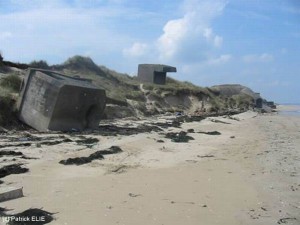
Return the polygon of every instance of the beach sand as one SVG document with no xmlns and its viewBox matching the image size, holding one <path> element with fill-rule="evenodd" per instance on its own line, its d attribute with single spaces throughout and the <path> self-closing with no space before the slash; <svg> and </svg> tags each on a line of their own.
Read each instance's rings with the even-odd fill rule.
<svg viewBox="0 0 300 225">
<path fill-rule="evenodd" d="M 27 173 L 8 176 L 2 179 L 5 183 L 1 185 L 23 187 L 25 197 L 1 203 L 1 207 L 13 209 L 10 213 L 20 212 L 29 208 L 40 208 L 55 213 L 55 220 L 49 224 L 65 225 L 100 224 L 110 225 L 114 224 L 131 225 L 151 224 L 168 225 L 233 225 L 243 224 L 247 225 L 300 224 L 300 117 L 274 114 L 258 114 L 251 111 L 230 117 L 207 118 L 199 122 L 183 123 L 181 128 L 168 128 L 161 132 L 142 133 L 128 136 L 102 136 L 95 134 L 88 135 L 99 139 L 99 143 L 89 149 L 72 143 L 62 143 L 54 146 L 6 148 L 21 151 L 28 156 L 40 158 L 35 160 L 18 159 L 14 163 L 21 162 L 31 170 Z M 88 164 L 78 166 L 58 164 L 60 160 L 79 156 L 86 156 L 96 151 L 108 148 L 113 145 L 121 146 L 123 153 L 108 155 L 102 160 L 96 160 Z M 186 131 L 193 128 L 196 133 L 187 133 L 195 139 L 185 143 L 176 143 L 164 137 L 164 133 L 171 132 Z M 115 122 L 120 125 L 133 124 L 142 124 L 150 121 L 164 121 L 165 117 L 142 120 L 122 120 Z M 12 157 L 1 157 L 1 164 L 11 164 Z M 209 135 L 196 132 L 218 131 L 222 135 Z M 1 138 L 0 143 L 4 144 L 8 140 Z M 156 142 L 161 139 L 165 142 Z"/>
</svg>

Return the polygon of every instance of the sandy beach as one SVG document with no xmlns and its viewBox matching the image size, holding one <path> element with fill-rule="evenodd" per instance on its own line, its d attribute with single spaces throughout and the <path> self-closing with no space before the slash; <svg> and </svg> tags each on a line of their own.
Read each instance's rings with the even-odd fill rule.
<svg viewBox="0 0 300 225">
<path fill-rule="evenodd" d="M 37 137 L 53 136 L 59 138 L 77 139 L 81 136 L 96 138 L 100 142 L 88 147 L 71 142 L 64 142 L 53 145 L 33 144 L 28 147 L 20 147 L 12 146 L 0 149 L 18 151 L 29 157 L 33 157 L 38 159 L 25 159 L 20 157 L 4 156 L 0 158 L 1 165 L 9 165 L 15 163 L 23 163 L 30 171 L 26 173 L 10 175 L 0 179 L 5 182 L 0 186 L 22 187 L 25 197 L 0 203 L 1 208 L 13 209 L 7 213 L 20 212 L 30 208 L 42 208 L 54 214 L 55 220 L 49 224 L 65 225 L 100 224 L 111 225 L 115 224 L 126 225 L 154 224 L 165 225 L 235 225 L 242 224 L 249 225 L 300 224 L 300 116 L 281 115 L 277 113 L 263 114 L 250 111 L 229 117 L 207 118 L 198 122 L 182 123 L 180 128 L 176 127 L 165 128 L 160 131 L 145 132 L 129 135 L 104 136 L 100 134 L 68 134 L 52 133 L 48 134 L 28 133 Z M 118 146 L 124 151 L 117 154 L 105 155 L 104 159 L 81 165 L 61 165 L 59 161 L 75 157 L 87 156 L 96 151 L 110 148 L 112 146 Z M 124 119 L 108 123 L 123 127 L 135 127 L 142 124 L 162 122 L 168 121 L 169 117 L 162 116 L 145 119 Z M 165 136 L 167 132 L 179 132 L 188 131 L 187 135 L 195 139 L 185 143 L 175 143 Z M 11 144 L 13 138 L 23 137 L 27 132 L 12 132 L 0 135 L 0 145 Z M 211 135 L 198 132 L 211 132 L 218 131 L 220 135 Z M 286 109 L 281 105 L 280 110 Z"/>
</svg>

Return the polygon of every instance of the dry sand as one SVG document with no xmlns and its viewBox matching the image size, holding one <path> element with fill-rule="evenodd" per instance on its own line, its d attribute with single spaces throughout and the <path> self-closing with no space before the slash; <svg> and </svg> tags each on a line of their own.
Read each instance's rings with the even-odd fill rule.
<svg viewBox="0 0 300 225">
<path fill-rule="evenodd" d="M 214 225 L 257 224 L 266 225 L 281 224 L 300 225 L 300 213 L 300 117 L 271 114 L 258 115 L 252 111 L 234 116 L 237 120 L 223 117 L 214 118 L 230 124 L 212 122 L 212 118 L 208 118 L 200 122 L 184 123 L 181 128 L 169 128 L 168 131 L 177 131 L 191 129 L 197 131 L 219 131 L 222 135 L 209 135 L 197 133 L 188 134 L 196 139 L 185 143 L 175 143 L 158 132 L 144 133 L 128 136 L 109 136 L 89 135 L 100 139 L 99 143 L 90 149 L 70 143 L 65 143 L 39 148 L 35 146 L 27 148 L 6 148 L 13 150 L 19 149 L 28 156 L 40 158 L 36 160 L 16 159 L 22 162 L 30 169 L 29 173 L 8 176 L 1 179 L 9 186 L 23 187 L 25 197 L 1 203 L 1 207 L 15 209 L 10 212 L 19 212 L 32 207 L 41 208 L 50 212 L 57 212 L 55 221 L 49 224 L 68 225 L 80 225 L 84 224 L 95 225 L 101 224 L 110 225 L 114 224 L 131 225 L 151 224 L 168 225 Z M 96 160 L 91 163 L 79 166 L 67 166 L 57 163 L 63 159 L 79 156 L 86 156 L 95 151 L 108 148 L 113 145 L 121 146 L 123 153 L 106 156 L 104 160 Z M 120 120 L 117 124 L 134 124 L 160 120 L 164 122 L 165 117 L 142 120 Z M 1 164 L 11 164 L 12 157 L 0 158 Z M 6 143 L 3 136 L 0 143 Z M 164 143 L 156 142 L 163 139 Z"/>
</svg>

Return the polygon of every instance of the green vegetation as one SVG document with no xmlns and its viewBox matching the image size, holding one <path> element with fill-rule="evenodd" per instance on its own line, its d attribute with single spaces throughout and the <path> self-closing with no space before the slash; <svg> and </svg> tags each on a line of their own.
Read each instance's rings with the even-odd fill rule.
<svg viewBox="0 0 300 225">
<path fill-rule="evenodd" d="M 21 84 L 21 79 L 18 75 L 14 74 L 11 74 L 7 76 L 2 78 L 0 81 L 0 87 L 3 88 L 8 89 L 6 90 L 11 90 L 11 92 L 18 92 L 20 88 Z"/>
<path fill-rule="evenodd" d="M 28 65 L 33 68 L 46 69 L 50 69 L 50 68 L 47 62 L 43 60 L 39 60 L 41 61 L 33 61 Z"/>
<path fill-rule="evenodd" d="M 170 95 L 179 96 L 185 94 L 189 94 L 197 96 L 200 98 L 204 95 L 209 96 L 213 96 L 213 93 L 208 90 L 210 89 L 197 86 L 189 82 L 185 81 L 184 82 L 175 80 L 175 79 L 168 77 L 167 78 L 166 85 L 146 84 L 144 86 L 145 89 L 153 92 L 162 96 L 163 97 Z"/>
<path fill-rule="evenodd" d="M 117 117 L 135 115 L 149 115 L 161 112 L 175 112 L 188 110 L 197 100 L 202 101 L 195 104 L 202 104 L 203 106 L 196 108 L 198 109 L 210 112 L 221 112 L 230 109 L 247 109 L 253 106 L 253 98 L 246 94 L 242 94 L 238 92 L 240 86 L 234 85 L 225 86 L 232 95 L 228 95 L 221 92 L 218 87 L 212 88 L 200 87 L 185 81 L 178 81 L 172 78 L 167 77 L 166 85 L 160 85 L 148 83 L 142 85 L 146 91 L 140 89 L 140 83 L 136 77 L 114 71 L 102 66 L 96 65 L 90 57 L 75 56 L 70 58 L 64 64 L 49 66 L 47 62 L 42 60 L 38 61 L 32 61 L 29 65 L 6 62 L 2 68 L 9 68 L 5 72 L 6 74 L 11 73 L 9 67 L 16 67 L 20 69 L 24 69 L 30 67 L 53 70 L 64 74 L 68 76 L 74 76 L 92 80 L 95 85 L 106 90 L 107 100 L 108 105 L 106 110 L 106 114 L 113 115 L 117 115 Z M 0 79 L 0 125 L 9 125 L 13 121 L 17 121 L 15 108 L 16 96 L 20 88 L 21 80 L 17 74 L 10 74 Z M 0 70 L 3 58 L 0 52 Z"/>
<path fill-rule="evenodd" d="M 235 100 L 236 104 L 236 108 L 247 109 L 249 109 L 249 107 L 253 107 L 254 105 L 253 98 L 251 96 L 244 94 L 238 94 L 240 95 L 235 95 L 231 97 Z"/>
<path fill-rule="evenodd" d="M 0 125 L 3 126 L 7 126 L 17 122 L 17 114 L 15 105 L 18 91 L 19 91 L 21 83 L 21 81 L 20 77 L 15 74 L 11 74 L 1 79 L 0 80 Z"/>
</svg>

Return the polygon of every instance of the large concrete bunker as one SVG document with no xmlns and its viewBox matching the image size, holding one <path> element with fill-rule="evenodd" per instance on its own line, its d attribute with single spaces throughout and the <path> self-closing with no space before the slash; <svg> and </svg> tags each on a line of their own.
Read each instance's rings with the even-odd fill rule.
<svg viewBox="0 0 300 225">
<path fill-rule="evenodd" d="M 24 79 L 22 85 L 18 104 L 19 112 L 19 119 L 34 128 L 40 131 L 54 130 L 59 131 L 82 130 L 86 128 L 94 128 L 98 127 L 102 114 L 105 108 L 106 100 L 105 90 L 99 88 L 92 84 L 90 80 L 79 78 L 75 78 L 66 76 L 52 71 L 36 69 L 30 69 Z"/>
<path fill-rule="evenodd" d="M 177 72 L 177 71 L 176 67 L 168 66 L 169 65 L 155 64 L 139 64 L 138 67 L 138 79 L 142 82 L 149 82 L 162 85 L 166 84 L 166 73 L 169 72 Z"/>
</svg>

